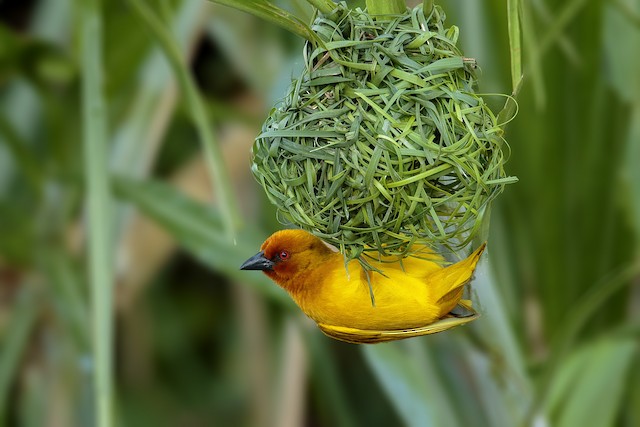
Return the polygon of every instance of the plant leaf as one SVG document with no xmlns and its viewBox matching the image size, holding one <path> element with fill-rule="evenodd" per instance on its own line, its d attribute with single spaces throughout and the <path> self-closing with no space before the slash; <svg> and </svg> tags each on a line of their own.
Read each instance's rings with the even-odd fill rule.
<svg viewBox="0 0 640 427">
<path fill-rule="evenodd" d="M 629 133 L 627 141 L 627 152 L 624 172 L 624 177 L 629 190 L 629 197 L 625 202 L 628 206 L 630 220 L 637 236 L 640 237 L 640 170 L 637 166 L 637 160 L 640 155 L 640 102 L 633 108 L 632 117 L 629 127 Z"/>
<path fill-rule="evenodd" d="M 31 286 L 23 284 L 21 293 L 17 297 L 11 321 L 7 327 L 7 332 L 1 341 L 0 364 L 0 425 L 3 425 L 6 419 L 7 406 L 6 405 L 14 376 L 19 372 L 18 367 L 28 339 L 35 322 L 39 307 L 36 296 Z"/>
<path fill-rule="evenodd" d="M 212 180 L 212 186 L 215 190 L 217 198 L 219 199 L 224 222 L 224 229 L 229 241 L 235 239 L 235 234 L 240 218 L 236 197 L 232 192 L 226 165 L 223 160 L 221 150 L 217 142 L 208 117 L 203 98 L 192 75 L 186 65 L 178 41 L 173 33 L 167 29 L 163 21 L 147 3 L 141 0 L 128 0 L 138 14 L 141 20 L 151 31 L 163 50 L 171 66 L 181 88 L 185 101 L 189 108 L 194 125 L 198 130 L 208 171 Z"/>
<path fill-rule="evenodd" d="M 520 0 L 507 0 L 508 28 L 511 60 L 512 92 L 516 94 L 522 78 L 522 70 L 521 27 L 521 22 L 520 17 L 521 9 Z"/>
<path fill-rule="evenodd" d="M 422 342 L 418 339 L 401 343 L 393 343 L 362 346 L 365 358 L 394 407 L 407 426 L 454 426 L 459 425 L 453 408 L 442 392 L 446 388 L 429 362 L 427 355 L 420 346 Z"/>
<path fill-rule="evenodd" d="M 97 427 L 108 427 L 113 425 L 113 391 L 114 375 L 113 352 L 113 280 L 114 276 L 111 240 L 111 195 L 108 181 L 107 144 L 107 107 L 104 92 L 102 44 L 103 46 L 103 20 L 102 9 L 98 0 L 85 0 L 80 10 L 79 31 L 81 35 L 82 95 L 84 166 L 86 189 L 85 195 L 89 222 L 88 227 L 88 243 L 93 331 L 93 361 L 95 368 L 95 421 Z"/>
<path fill-rule="evenodd" d="M 318 40 L 316 34 L 312 31 L 310 27 L 294 15 L 284 10 L 265 0 L 209 0 L 215 3 L 231 7 L 251 14 L 265 20 L 273 23 L 291 32 L 311 41 Z"/>
<path fill-rule="evenodd" d="M 548 401 L 548 408 L 554 415 L 558 427 L 568 427 L 590 425 L 598 426 L 613 425 L 617 411 L 622 401 L 622 394 L 632 363 L 638 352 L 638 343 L 632 339 L 628 338 L 621 340 L 604 339 L 588 345 L 574 352 L 564 362 L 550 389 Z"/>
<path fill-rule="evenodd" d="M 183 247 L 204 264 L 233 278 L 251 285 L 263 294 L 290 307 L 294 305 L 285 293 L 272 283 L 263 275 L 240 271 L 239 267 L 243 261 L 257 252 L 265 233 L 245 226 L 240 232 L 235 245 L 230 245 L 223 230 L 223 223 L 219 212 L 199 203 L 189 199 L 174 189 L 165 184 L 149 181 L 137 181 L 123 177 L 118 177 L 113 180 L 115 194 L 120 198 L 130 202 L 159 224 L 179 242 Z"/>
</svg>

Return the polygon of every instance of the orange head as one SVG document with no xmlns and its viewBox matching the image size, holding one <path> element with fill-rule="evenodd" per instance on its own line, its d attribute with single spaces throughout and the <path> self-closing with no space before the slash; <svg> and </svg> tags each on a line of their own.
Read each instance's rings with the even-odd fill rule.
<svg viewBox="0 0 640 427">
<path fill-rule="evenodd" d="M 285 288 L 299 275 L 314 269 L 321 265 L 325 258 L 334 253 L 322 240 L 303 230 L 281 230 L 272 235 L 262 244 L 260 252 L 243 263 L 240 269 L 245 270 L 261 270 L 272 279 Z"/>
</svg>

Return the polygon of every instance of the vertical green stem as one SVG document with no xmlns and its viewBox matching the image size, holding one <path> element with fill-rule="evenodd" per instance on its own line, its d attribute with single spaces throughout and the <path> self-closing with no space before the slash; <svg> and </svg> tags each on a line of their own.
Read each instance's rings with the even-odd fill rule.
<svg viewBox="0 0 640 427">
<path fill-rule="evenodd" d="M 507 0 L 508 26 L 508 30 L 510 46 L 512 83 L 512 93 L 516 93 L 522 78 L 521 47 L 520 9 L 520 0 Z"/>
<path fill-rule="evenodd" d="M 317 35 L 310 29 L 308 25 L 289 12 L 274 5 L 273 3 L 262 0 L 245 0 L 241 1 L 233 0 L 209 0 L 215 3 L 231 7 L 248 13 L 279 26 L 294 34 L 296 34 L 310 41 L 317 41 Z M 324 13 L 328 13 L 332 11 L 335 6 L 330 6 L 332 0 L 308 0 Z"/>
<path fill-rule="evenodd" d="M 577 302 L 573 306 L 566 315 L 566 319 L 554 334 L 552 346 L 555 350 L 546 365 L 537 388 L 534 401 L 529 410 L 523 425 L 532 425 L 535 416 L 546 403 L 553 380 L 561 364 L 567 357 L 584 325 L 592 318 L 609 298 L 625 287 L 635 283 L 631 280 L 640 274 L 640 263 L 636 262 L 620 269 L 608 280 L 597 284 Z"/>
<path fill-rule="evenodd" d="M 527 9 L 527 3 L 522 3 L 523 10 L 521 23 L 522 27 L 523 41 L 527 63 L 526 66 L 526 72 L 531 78 L 536 106 L 541 111 L 544 107 L 546 103 L 546 96 L 544 86 L 544 79 L 542 69 L 542 62 L 539 58 L 537 38 L 533 27 L 532 16 Z"/>
<path fill-rule="evenodd" d="M 367 11 L 368 11 L 370 15 L 396 15 L 401 14 L 405 12 L 407 8 L 405 0 L 366 0 Z"/>
<path fill-rule="evenodd" d="M 108 181 L 107 128 L 105 103 L 103 93 L 102 39 L 103 35 L 100 0 L 84 0 L 81 5 L 80 25 L 81 29 L 82 99 L 85 180 L 88 209 L 88 240 L 92 310 L 94 381 L 96 419 L 95 426 L 100 427 L 109 427 L 113 425 L 112 413 L 113 407 L 112 362 L 112 259 L 110 251 L 110 222 L 109 213 L 111 196 Z"/>
<path fill-rule="evenodd" d="M 312 5 L 321 12 L 325 14 L 328 14 L 332 12 L 335 8 L 336 7 L 335 3 L 331 0 L 307 0 L 308 3 Z"/>
<path fill-rule="evenodd" d="M 235 197 L 221 149 L 217 143 L 208 117 L 204 102 L 198 90 L 193 77 L 184 63 L 182 54 L 178 45 L 173 36 L 147 3 L 141 0 L 128 0 L 144 22 L 154 34 L 171 65 L 189 108 L 193 122 L 198 131 L 203 148 L 207 168 L 213 179 L 212 185 L 215 190 L 219 208 L 222 214 L 225 229 L 230 240 L 234 240 L 240 220 L 239 208 Z"/>
<path fill-rule="evenodd" d="M 423 12 L 426 17 L 428 17 L 433 9 L 434 4 L 433 0 L 423 0 Z"/>
<path fill-rule="evenodd" d="M 20 359 L 24 353 L 27 342 L 36 320 L 38 305 L 31 284 L 25 283 L 21 283 L 22 290 L 16 299 L 6 334 L 1 342 L 0 361 L 0 426 L 4 427 L 8 425 L 7 416 L 7 402 L 14 378 L 19 369 Z"/>
</svg>

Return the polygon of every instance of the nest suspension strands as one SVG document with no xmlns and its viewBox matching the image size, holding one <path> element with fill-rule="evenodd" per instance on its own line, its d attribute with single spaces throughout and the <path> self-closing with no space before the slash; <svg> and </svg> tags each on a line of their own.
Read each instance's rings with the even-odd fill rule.
<svg viewBox="0 0 640 427">
<path fill-rule="evenodd" d="M 252 171 L 278 209 L 281 219 L 294 224 L 337 246 L 350 259 L 377 252 L 392 256 L 406 256 L 414 243 L 433 245 L 441 244 L 453 249 L 466 245 L 480 225 L 484 208 L 512 179 L 505 176 L 502 132 L 492 111 L 474 91 L 476 80 L 476 62 L 465 58 L 457 47 L 458 29 L 454 26 L 445 29 L 443 11 L 436 5 L 426 17 L 420 5 L 402 15 L 374 18 L 364 11 L 339 5 L 330 15 L 318 14 L 312 27 L 319 40 L 307 42 L 304 48 L 305 65 L 302 74 L 292 82 L 287 95 L 271 112 L 254 144 Z"/>
</svg>

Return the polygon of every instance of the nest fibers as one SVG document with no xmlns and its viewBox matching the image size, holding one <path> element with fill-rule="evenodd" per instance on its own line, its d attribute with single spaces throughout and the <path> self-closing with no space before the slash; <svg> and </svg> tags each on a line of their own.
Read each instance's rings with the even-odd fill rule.
<svg viewBox="0 0 640 427">
<path fill-rule="evenodd" d="M 444 28 L 445 15 L 437 5 L 427 17 L 420 6 L 400 16 L 373 18 L 361 9 L 349 10 L 341 5 L 330 15 L 319 15 L 312 26 L 319 39 L 307 42 L 304 49 L 305 68 L 300 77 L 293 80 L 287 95 L 271 112 L 254 144 L 252 171 L 278 209 L 280 217 L 336 245 L 349 258 L 357 258 L 364 252 L 377 251 L 385 255 L 407 256 L 413 243 L 440 244 L 453 248 L 466 244 L 479 227 L 483 210 L 512 178 L 505 177 L 502 132 L 492 111 L 475 92 L 475 61 L 464 58 L 456 46 L 458 27 Z"/>
</svg>

